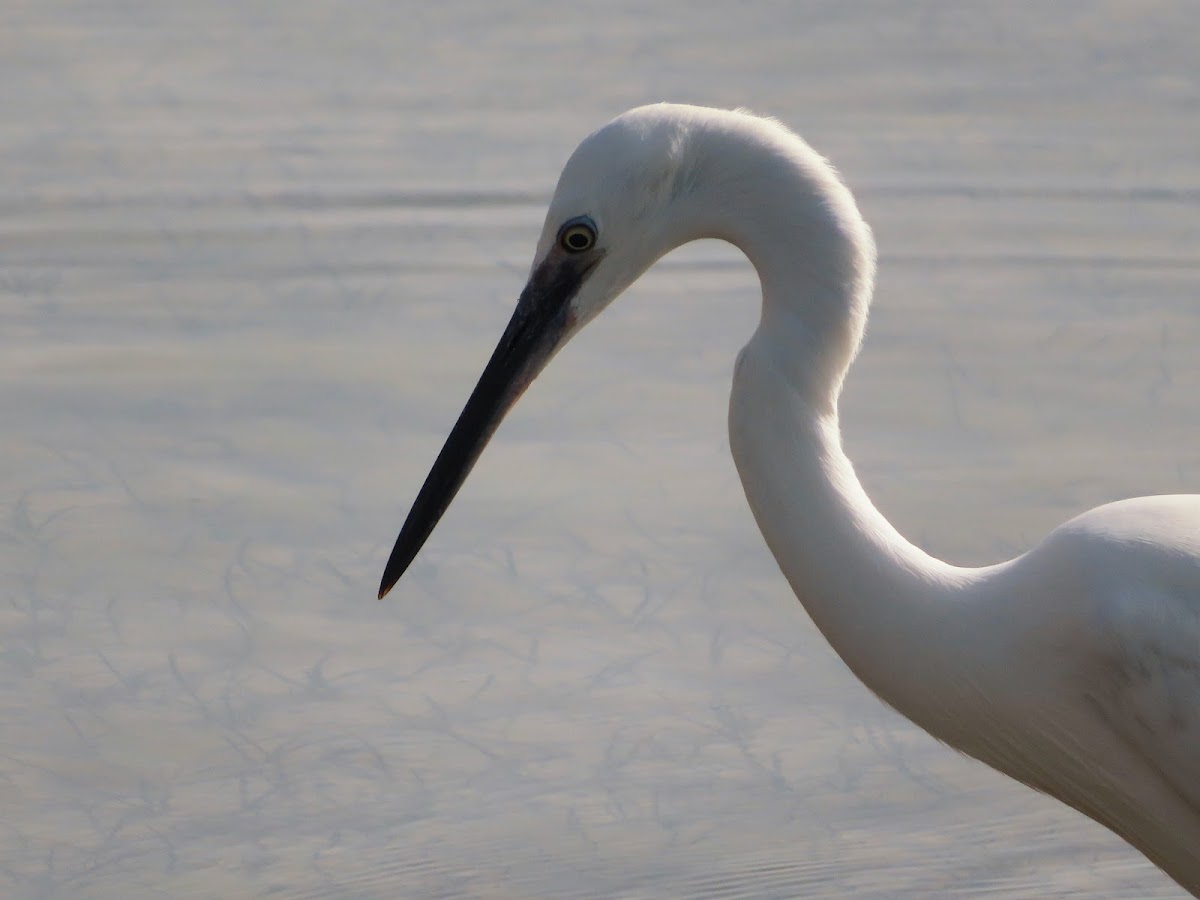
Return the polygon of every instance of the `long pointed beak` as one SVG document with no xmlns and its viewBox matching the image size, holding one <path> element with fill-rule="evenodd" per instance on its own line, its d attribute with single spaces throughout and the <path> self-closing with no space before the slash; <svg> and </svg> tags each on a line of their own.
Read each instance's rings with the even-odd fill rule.
<svg viewBox="0 0 1200 900">
<path fill-rule="evenodd" d="M 530 277 L 510 321 L 415 500 L 387 562 L 378 595 L 381 600 L 399 580 L 434 529 L 508 410 L 552 357 L 571 323 L 569 302 L 598 258 L 585 259 L 552 254 Z"/>
</svg>

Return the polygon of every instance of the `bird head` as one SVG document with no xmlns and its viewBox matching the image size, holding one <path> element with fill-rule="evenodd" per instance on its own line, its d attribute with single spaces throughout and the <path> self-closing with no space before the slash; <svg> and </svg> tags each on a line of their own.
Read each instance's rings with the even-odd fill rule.
<svg viewBox="0 0 1200 900">
<path fill-rule="evenodd" d="M 689 239 L 678 226 L 683 219 L 671 209 L 685 195 L 688 176 L 685 158 L 687 120 L 664 104 L 629 111 L 587 137 L 568 160 L 557 186 L 538 242 L 529 277 L 510 321 L 416 499 L 388 561 L 378 594 L 381 598 L 391 589 L 425 542 L 508 410 L 567 340 L 616 298 L 664 253 Z"/>
<path fill-rule="evenodd" d="M 566 308 L 564 339 L 575 333 L 632 284 L 663 254 L 696 235 L 688 233 L 685 207 L 694 174 L 693 160 L 689 158 L 691 123 L 681 112 L 690 108 L 662 104 L 631 110 L 588 136 L 566 162 L 550 204 L 535 253 L 530 281 L 552 272 L 569 273 L 566 280 L 577 287 L 571 297 L 561 298 Z"/>
</svg>

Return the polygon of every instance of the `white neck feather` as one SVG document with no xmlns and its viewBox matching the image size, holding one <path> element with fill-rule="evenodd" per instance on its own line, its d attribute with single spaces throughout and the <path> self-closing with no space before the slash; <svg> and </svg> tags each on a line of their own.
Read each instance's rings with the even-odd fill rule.
<svg viewBox="0 0 1200 900">
<path fill-rule="evenodd" d="M 696 181 L 697 208 L 716 210 L 698 230 L 738 245 L 756 268 L 762 285 L 763 311 L 760 327 L 738 359 L 730 408 L 730 444 L 753 513 L 783 572 L 811 617 L 852 670 L 878 695 L 916 720 L 927 719 L 921 709 L 953 702 L 930 689 L 948 670 L 963 627 L 964 588 L 977 577 L 977 570 L 959 569 L 933 558 L 903 538 L 870 502 L 841 446 L 837 405 L 844 376 L 860 344 L 871 294 L 875 254 L 873 240 L 849 193 L 828 164 L 795 138 L 772 140 L 716 157 L 739 162 L 714 165 Z"/>
</svg>

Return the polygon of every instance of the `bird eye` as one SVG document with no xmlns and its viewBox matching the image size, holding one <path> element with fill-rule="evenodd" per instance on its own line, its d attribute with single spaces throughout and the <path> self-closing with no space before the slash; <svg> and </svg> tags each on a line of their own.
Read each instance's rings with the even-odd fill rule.
<svg viewBox="0 0 1200 900">
<path fill-rule="evenodd" d="M 579 253 L 591 249 L 596 241 L 596 230 L 590 220 L 585 217 L 566 223 L 561 229 L 558 237 L 559 243 L 564 250 L 570 253 Z"/>
</svg>

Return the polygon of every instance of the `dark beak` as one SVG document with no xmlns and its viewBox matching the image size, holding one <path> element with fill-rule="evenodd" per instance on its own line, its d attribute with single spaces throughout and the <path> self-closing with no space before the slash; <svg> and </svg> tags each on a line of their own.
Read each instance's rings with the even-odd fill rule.
<svg viewBox="0 0 1200 900">
<path fill-rule="evenodd" d="M 378 595 L 381 600 L 400 579 L 437 524 L 506 413 L 551 358 L 570 325 L 570 300 L 599 258 L 592 255 L 574 257 L 553 253 L 532 275 L 520 298 L 510 321 L 415 500 L 386 565 Z"/>
</svg>

